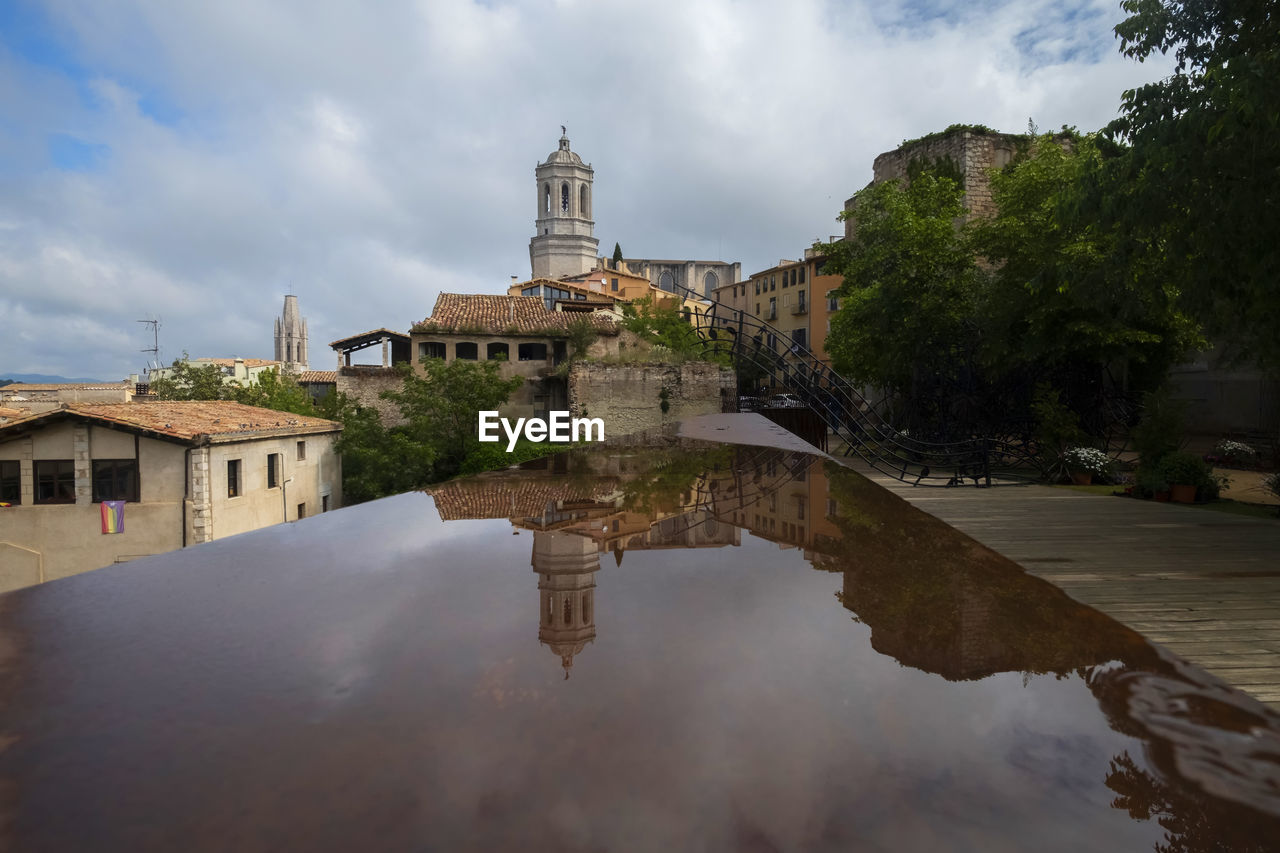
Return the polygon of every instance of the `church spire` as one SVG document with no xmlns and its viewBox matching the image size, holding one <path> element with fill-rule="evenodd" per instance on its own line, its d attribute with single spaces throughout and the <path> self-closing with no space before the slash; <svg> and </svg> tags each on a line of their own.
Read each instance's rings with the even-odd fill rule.
<svg viewBox="0 0 1280 853">
<path fill-rule="evenodd" d="M 306 321 L 301 317 L 296 295 L 285 295 L 282 316 L 275 321 L 275 360 L 281 363 L 284 371 L 295 372 L 308 370 L 308 339 Z"/>
</svg>

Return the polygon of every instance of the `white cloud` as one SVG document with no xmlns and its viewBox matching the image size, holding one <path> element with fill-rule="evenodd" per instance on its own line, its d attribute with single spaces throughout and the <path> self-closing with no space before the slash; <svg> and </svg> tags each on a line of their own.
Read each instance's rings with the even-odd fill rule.
<svg viewBox="0 0 1280 853">
<path fill-rule="evenodd" d="M 1162 72 L 1120 58 L 1109 30 L 1122 14 L 1107 3 L 1005 3 L 956 6 L 743 2 L 482 3 L 436 0 L 355 6 L 333 2 L 179 4 L 123 0 L 60 4 L 48 14 L 73 63 L 25 59 L 21 44 L 0 49 L 0 156 L 0 183 L 0 284 L 5 324 L 77 321 L 84 338 L 10 333 L 0 343 L 0 372 L 101 373 L 109 379 L 142 367 L 139 316 L 161 313 L 166 353 L 267 356 L 283 293 L 297 292 L 311 329 L 313 362 L 328 367 L 327 341 L 378 326 L 404 328 L 427 313 L 440 290 L 500 292 L 513 274 L 526 275 L 534 206 L 533 166 L 555 147 L 560 124 L 567 124 L 574 148 L 596 168 L 596 233 L 606 254 L 617 240 L 629 255 L 739 259 L 747 272 L 799 254 L 814 237 L 835 234 L 840 203 L 869 180 L 873 156 L 907 138 L 966 121 L 1021 132 L 1030 116 L 1045 130 L 1066 123 L 1093 130 L 1114 116 L 1122 90 Z M 48 139 L 62 133 L 106 153 L 89 169 L 59 172 L 48 162 Z"/>
</svg>

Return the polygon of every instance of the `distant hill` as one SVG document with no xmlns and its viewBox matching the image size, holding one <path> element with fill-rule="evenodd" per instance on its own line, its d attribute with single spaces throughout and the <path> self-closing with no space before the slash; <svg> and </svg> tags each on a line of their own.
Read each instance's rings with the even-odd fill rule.
<svg viewBox="0 0 1280 853">
<path fill-rule="evenodd" d="M 71 378 L 58 375 L 10 373 L 0 372 L 0 385 L 10 382 L 31 383 L 95 383 L 118 382 L 123 379 L 105 380 L 94 378 Z"/>
</svg>

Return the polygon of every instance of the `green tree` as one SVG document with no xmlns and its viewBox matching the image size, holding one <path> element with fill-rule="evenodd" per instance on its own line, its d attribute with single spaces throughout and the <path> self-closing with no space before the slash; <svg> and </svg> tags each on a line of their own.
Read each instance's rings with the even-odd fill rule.
<svg viewBox="0 0 1280 853">
<path fill-rule="evenodd" d="M 383 397 L 395 403 L 408 423 L 391 430 L 400 449 L 409 454 L 407 461 L 414 471 L 415 487 L 454 475 L 461 469 L 468 454 L 479 449 L 477 413 L 482 410 L 496 410 L 507 401 L 511 393 L 523 384 L 523 377 L 504 379 L 500 376 L 500 363 L 495 361 L 476 362 L 460 360 L 446 362 L 440 359 L 423 359 L 425 376 L 418 376 L 405 369 L 402 390 L 383 392 Z"/>
<path fill-rule="evenodd" d="M 696 358 L 701 354 L 703 347 L 701 338 L 682 310 L 677 299 L 673 298 L 656 299 L 650 294 L 623 305 L 623 327 L 634 333 L 641 339 L 655 346 L 663 347 L 679 358 Z"/>
<path fill-rule="evenodd" d="M 169 374 L 157 378 L 150 383 L 151 391 L 161 400 L 216 400 L 229 398 L 230 390 L 223 380 L 223 376 L 218 366 L 211 364 L 199 367 L 191 365 L 188 354 L 184 352 L 182 357 L 173 362 Z"/>
<path fill-rule="evenodd" d="M 599 332 L 589 315 L 584 314 L 576 317 L 570 321 L 567 327 L 567 340 L 572 349 L 571 358 L 575 360 L 586 356 L 588 349 L 599 337 Z"/>
<path fill-rule="evenodd" d="M 1095 136 L 1070 133 L 1034 138 L 1025 153 L 990 180 L 996 216 L 973 227 L 973 249 L 994 268 L 981 294 L 978 315 L 982 318 L 985 364 L 989 372 L 1020 370 L 1041 378 L 1063 373 L 1088 374 L 1099 377 L 1110 367 L 1117 377 L 1131 372 L 1139 389 L 1154 387 L 1199 339 L 1196 323 L 1179 310 L 1176 289 L 1139 260 L 1121 267 L 1112 261 L 1128 237 L 1083 215 L 1075 201 L 1085 180 L 1101 163 Z"/>
<path fill-rule="evenodd" d="M 856 382 L 901 391 L 909 388 L 920 373 L 939 374 L 954 371 L 956 344 L 967 344 L 974 334 L 973 319 L 978 272 L 972 252 L 957 224 L 965 214 L 960 184 L 926 169 L 910 182 L 888 181 L 874 184 L 858 194 L 854 210 L 856 228 L 851 239 L 823 247 L 828 257 L 826 271 L 845 276 L 838 295 L 843 299 L 841 310 L 833 316 L 826 346 L 838 371 Z"/>
<path fill-rule="evenodd" d="M 1280 29 L 1274 0 L 1124 0 L 1122 6 L 1129 16 L 1115 28 L 1124 54 L 1140 61 L 1172 51 L 1176 66 L 1171 76 L 1123 93 L 1120 116 L 1103 131 L 1112 144 L 1106 168 L 1100 171 L 1091 211 L 1129 236 L 1129 244 L 1115 262 L 1128 266 L 1135 251 L 1145 250 L 1159 274 L 1181 290 L 1187 305 L 1207 321 L 1213 338 L 1233 342 L 1267 368 L 1280 369 L 1280 244 L 1275 238 L 1275 221 L 1280 209 L 1280 103 L 1275 84 L 1280 78 Z M 1106 189 L 1119 183 L 1130 191 L 1118 201 Z"/>
<path fill-rule="evenodd" d="M 236 385 L 228 386 L 228 396 L 237 402 L 301 415 L 316 416 L 317 411 L 308 392 L 300 386 L 291 374 L 281 374 L 277 369 L 268 369 L 258 374 L 256 383 L 243 386 Z"/>
<path fill-rule="evenodd" d="M 624 258 L 623 253 L 618 242 L 615 242 L 615 246 L 612 255 L 612 261 L 615 269 L 618 269 Z"/>
</svg>

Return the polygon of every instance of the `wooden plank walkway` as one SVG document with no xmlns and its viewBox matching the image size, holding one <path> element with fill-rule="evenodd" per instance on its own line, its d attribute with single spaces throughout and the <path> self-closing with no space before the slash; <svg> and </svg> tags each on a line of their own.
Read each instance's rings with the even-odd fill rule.
<svg viewBox="0 0 1280 853">
<path fill-rule="evenodd" d="M 1094 495 L 1040 486 L 1015 486 L 995 488 L 912 488 L 842 457 L 841 461 L 917 506 L 1063 589 L 1078 601 L 1093 606 L 1182 657 L 1280 710 L 1280 522 L 1235 516 L 1190 507 Z"/>
</svg>

